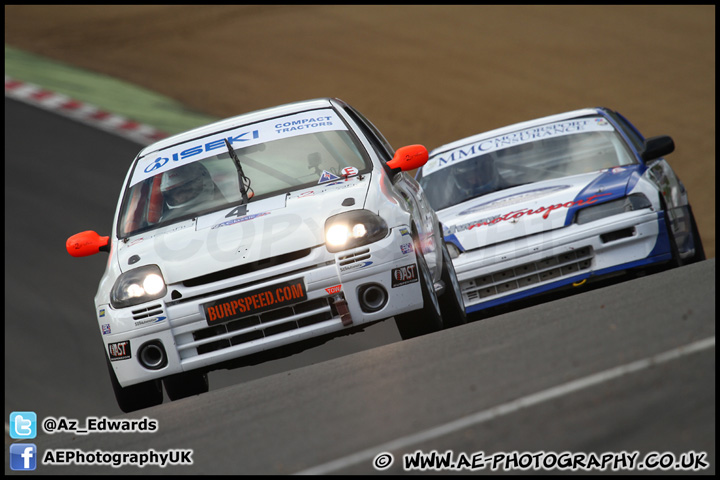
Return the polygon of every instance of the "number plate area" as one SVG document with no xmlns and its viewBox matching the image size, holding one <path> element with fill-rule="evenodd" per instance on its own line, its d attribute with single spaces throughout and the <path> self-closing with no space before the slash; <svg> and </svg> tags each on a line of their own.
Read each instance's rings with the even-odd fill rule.
<svg viewBox="0 0 720 480">
<path fill-rule="evenodd" d="M 307 292 L 302 279 L 295 279 L 248 292 L 227 297 L 207 303 L 202 305 L 208 325 L 215 325 L 250 316 L 263 312 L 291 305 L 306 300 Z"/>
</svg>

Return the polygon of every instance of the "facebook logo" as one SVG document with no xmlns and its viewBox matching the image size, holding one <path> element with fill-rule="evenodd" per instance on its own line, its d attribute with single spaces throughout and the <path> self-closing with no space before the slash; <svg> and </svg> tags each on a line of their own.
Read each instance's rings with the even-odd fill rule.
<svg viewBox="0 0 720 480">
<path fill-rule="evenodd" d="M 10 436 L 14 439 L 31 439 L 36 437 L 37 431 L 37 418 L 35 412 L 12 412 L 10 415 L 9 428 L 10 426 Z"/>
<path fill-rule="evenodd" d="M 12 470 L 28 471 L 36 469 L 36 456 L 37 448 L 35 444 L 16 443 L 10 445 L 10 466 Z"/>
</svg>

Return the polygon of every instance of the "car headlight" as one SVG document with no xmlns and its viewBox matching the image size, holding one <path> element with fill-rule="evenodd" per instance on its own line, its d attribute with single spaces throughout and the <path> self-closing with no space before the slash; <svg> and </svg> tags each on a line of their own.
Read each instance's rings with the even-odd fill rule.
<svg viewBox="0 0 720 480">
<path fill-rule="evenodd" d="M 584 208 L 578 211 L 574 222 L 578 224 L 584 224 L 611 216 L 628 212 L 652 207 L 651 203 L 645 195 L 641 194 L 633 194 L 626 197 L 616 200 Z"/>
<path fill-rule="evenodd" d="M 328 218 L 325 223 L 325 236 L 326 246 L 329 252 L 337 252 L 364 245 L 377 241 L 387 236 L 389 232 L 387 224 L 381 217 L 370 211 L 366 210 L 354 210 L 356 211 L 345 212 Z"/>
<path fill-rule="evenodd" d="M 148 265 L 131 270 L 119 276 L 114 285 L 111 292 L 111 303 L 114 308 L 122 308 L 132 306 L 163 297 L 167 292 L 166 285 L 159 267 L 155 265 Z"/>
</svg>

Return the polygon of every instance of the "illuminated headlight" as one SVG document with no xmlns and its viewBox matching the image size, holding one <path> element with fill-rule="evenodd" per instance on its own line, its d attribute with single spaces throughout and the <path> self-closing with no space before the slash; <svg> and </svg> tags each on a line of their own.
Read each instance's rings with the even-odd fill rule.
<svg viewBox="0 0 720 480">
<path fill-rule="evenodd" d="M 389 232 L 388 226 L 382 218 L 370 211 L 366 210 L 354 210 L 356 211 L 347 212 L 336 215 L 327 219 L 325 225 L 325 238 L 328 251 L 333 252 L 337 252 L 364 245 L 377 241 L 387 236 Z"/>
<path fill-rule="evenodd" d="M 576 215 L 575 223 L 580 224 L 584 224 L 611 216 L 628 212 L 652 207 L 651 203 L 643 194 L 634 194 L 623 198 L 598 205 L 592 206 L 579 210 Z"/>
<path fill-rule="evenodd" d="M 123 308 L 139 304 L 165 296 L 167 289 L 161 272 L 158 266 L 154 265 L 149 265 L 134 269 L 122 274 L 115 283 L 111 292 L 111 303 L 114 308 Z"/>
</svg>

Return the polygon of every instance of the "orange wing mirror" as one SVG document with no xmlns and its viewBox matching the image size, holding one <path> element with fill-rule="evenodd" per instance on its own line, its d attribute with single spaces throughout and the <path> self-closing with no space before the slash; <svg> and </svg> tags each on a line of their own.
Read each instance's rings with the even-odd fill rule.
<svg viewBox="0 0 720 480">
<path fill-rule="evenodd" d="M 101 251 L 109 251 L 109 236 L 101 236 L 93 231 L 86 231 L 74 235 L 68 238 L 66 242 L 66 249 L 71 256 L 76 257 L 81 257 L 93 255 Z"/>
<path fill-rule="evenodd" d="M 428 161 L 429 155 L 427 149 L 422 145 L 412 145 L 402 147 L 396 150 L 395 154 L 392 160 L 388 161 L 387 164 L 391 169 L 395 169 L 399 168 L 403 171 L 413 170 L 421 167 Z"/>
</svg>

